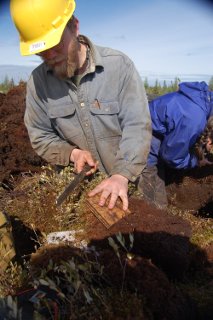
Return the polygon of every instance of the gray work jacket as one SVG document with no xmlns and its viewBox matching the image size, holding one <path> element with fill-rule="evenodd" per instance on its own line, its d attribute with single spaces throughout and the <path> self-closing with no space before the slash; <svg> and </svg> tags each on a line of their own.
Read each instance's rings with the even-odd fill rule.
<svg viewBox="0 0 213 320">
<path fill-rule="evenodd" d="M 99 161 L 99 169 L 110 175 L 120 174 L 134 182 L 145 166 L 150 147 L 151 135 L 151 123 L 147 99 L 142 81 L 131 60 L 124 54 L 118 51 L 94 45 L 85 37 L 89 44 L 94 64 L 82 78 L 77 87 L 70 79 L 62 80 L 55 77 L 44 62 L 34 70 L 27 84 L 27 90 L 25 120 L 32 146 L 39 155 L 52 164 L 67 166 L 70 161 L 70 154 L 74 148 L 89 150 L 94 158 Z"/>
</svg>

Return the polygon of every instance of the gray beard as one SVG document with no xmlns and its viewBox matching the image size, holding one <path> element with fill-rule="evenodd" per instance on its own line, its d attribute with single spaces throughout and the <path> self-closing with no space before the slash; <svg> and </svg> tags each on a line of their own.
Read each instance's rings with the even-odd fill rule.
<svg viewBox="0 0 213 320">
<path fill-rule="evenodd" d="M 61 64 L 62 65 L 52 67 L 53 72 L 55 76 L 63 80 L 70 77 L 74 76 L 75 73 L 78 67 L 76 62 L 72 62 L 66 61 Z"/>
<path fill-rule="evenodd" d="M 55 65 L 54 67 L 54 60 L 50 61 L 50 64 L 49 62 L 44 60 L 50 67 L 52 69 L 55 76 L 63 80 L 71 77 L 74 76 L 79 67 L 78 46 L 78 41 L 76 38 L 69 49 L 68 56 L 60 65 Z"/>
</svg>

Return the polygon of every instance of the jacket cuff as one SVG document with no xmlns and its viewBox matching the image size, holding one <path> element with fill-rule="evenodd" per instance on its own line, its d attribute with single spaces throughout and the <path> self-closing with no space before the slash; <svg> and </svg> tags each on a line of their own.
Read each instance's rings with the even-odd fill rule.
<svg viewBox="0 0 213 320">
<path fill-rule="evenodd" d="M 72 146 L 68 144 L 64 144 L 66 145 L 63 145 L 63 148 L 59 154 L 58 153 L 57 165 L 66 166 L 68 166 L 70 163 L 70 155 L 73 150 L 74 149 L 77 147 L 73 146 Z"/>
<path fill-rule="evenodd" d="M 112 168 L 114 169 L 110 172 L 110 176 L 116 174 L 117 174 L 121 175 L 125 177 L 131 182 L 135 182 L 140 175 L 145 166 L 144 164 L 144 166 L 141 165 L 135 166 L 134 169 L 130 170 L 126 169 L 120 169 L 119 171 L 118 167 L 116 171 L 116 168 Z"/>
</svg>

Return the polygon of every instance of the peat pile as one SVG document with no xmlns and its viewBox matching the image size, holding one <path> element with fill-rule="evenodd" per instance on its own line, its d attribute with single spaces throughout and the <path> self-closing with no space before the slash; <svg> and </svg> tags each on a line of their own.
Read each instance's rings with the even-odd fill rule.
<svg viewBox="0 0 213 320">
<path fill-rule="evenodd" d="M 36 172 L 40 170 L 40 166 L 44 163 L 41 158 L 36 155 L 31 146 L 26 128 L 25 128 L 23 119 L 24 117 L 26 88 L 25 83 L 21 83 L 9 91 L 7 95 L 4 94 L 0 94 L 0 183 L 7 187 L 12 187 L 10 178 L 15 179 L 23 173 L 30 172 Z"/>
</svg>

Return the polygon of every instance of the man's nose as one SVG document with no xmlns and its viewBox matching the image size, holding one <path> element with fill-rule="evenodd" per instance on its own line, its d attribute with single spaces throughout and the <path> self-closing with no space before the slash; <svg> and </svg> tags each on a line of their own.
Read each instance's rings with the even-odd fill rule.
<svg viewBox="0 0 213 320">
<path fill-rule="evenodd" d="M 48 49 L 44 51 L 39 54 L 40 56 L 46 59 L 54 59 L 58 54 L 56 50 L 53 48 L 55 47 Z"/>
</svg>

